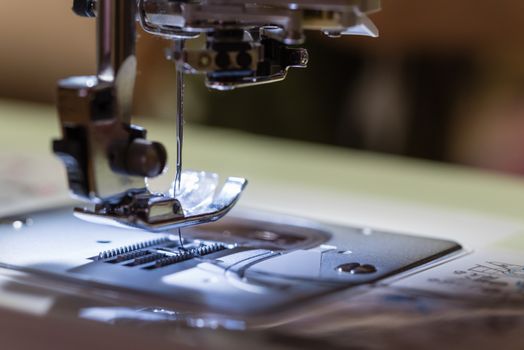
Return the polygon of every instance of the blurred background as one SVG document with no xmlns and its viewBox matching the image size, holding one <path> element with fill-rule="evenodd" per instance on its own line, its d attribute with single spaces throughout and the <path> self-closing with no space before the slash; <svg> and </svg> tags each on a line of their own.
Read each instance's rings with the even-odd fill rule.
<svg viewBox="0 0 524 350">
<path fill-rule="evenodd" d="M 202 76 L 188 77 L 186 109 L 188 122 L 241 130 L 252 133 L 358 149 L 474 166 L 511 173 L 524 173 L 524 27 L 524 2 L 512 0 L 383 0 L 383 10 L 371 17 L 381 31 L 381 38 L 353 37 L 330 39 L 319 33 L 309 33 L 306 45 L 310 52 L 310 68 L 291 70 L 285 82 L 229 92 L 215 92 L 205 89 Z M 54 103 L 56 80 L 68 76 L 95 73 L 95 21 L 72 15 L 70 0 L 30 1 L 23 2 L 3 0 L 0 16 L 0 98 L 50 103 Z M 175 68 L 164 57 L 164 49 L 170 42 L 140 33 L 138 45 L 139 73 L 135 99 L 135 114 L 151 118 L 175 118 Z"/>
</svg>

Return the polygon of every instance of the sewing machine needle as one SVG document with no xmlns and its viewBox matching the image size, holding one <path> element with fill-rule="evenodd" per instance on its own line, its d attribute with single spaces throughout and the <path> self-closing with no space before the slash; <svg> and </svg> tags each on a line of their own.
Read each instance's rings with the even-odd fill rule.
<svg viewBox="0 0 524 350">
<path fill-rule="evenodd" d="M 177 103 L 176 126 L 177 155 L 176 168 L 176 172 L 174 186 L 175 186 L 174 191 L 175 197 L 179 193 L 182 170 L 182 162 L 183 140 L 184 135 L 183 134 L 184 118 L 183 114 L 184 112 L 183 107 L 184 109 L 184 77 L 183 68 L 181 64 L 177 64 Z M 179 40 L 176 45 L 178 50 L 182 51 L 183 47 L 183 40 Z"/>
<path fill-rule="evenodd" d="M 176 165 L 176 171 L 173 192 L 175 197 L 179 194 L 182 174 L 182 158 L 183 144 L 184 110 L 183 111 L 184 105 L 184 76 L 182 64 L 177 63 L 176 67 L 177 81 L 176 79 L 177 97 L 176 129 L 177 156 Z M 184 40 L 179 40 L 174 44 L 176 45 L 175 49 L 181 54 L 184 46 Z M 181 230 L 182 229 L 178 228 L 179 243 L 183 250 L 184 248 Z"/>
</svg>

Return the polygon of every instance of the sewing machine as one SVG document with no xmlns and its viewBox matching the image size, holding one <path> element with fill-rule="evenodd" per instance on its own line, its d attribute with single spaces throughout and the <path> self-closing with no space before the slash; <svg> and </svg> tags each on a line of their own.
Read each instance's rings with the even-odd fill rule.
<svg viewBox="0 0 524 350">
<path fill-rule="evenodd" d="M 291 3 L 274 1 L 252 3 L 241 1 L 148 1 L 130 1 L 75 1 L 73 8 L 76 13 L 85 16 L 97 17 L 98 44 L 98 71 L 96 76 L 67 78 L 59 83 L 58 108 L 64 137 L 54 143 L 54 152 L 62 158 L 67 169 L 70 189 L 74 195 L 96 205 L 93 209 L 76 209 L 76 215 L 85 219 L 160 231 L 214 221 L 224 216 L 237 201 L 248 181 L 241 178 L 228 178 L 219 194 L 213 198 L 213 191 L 216 187 L 216 175 L 203 172 L 182 175 L 183 113 L 184 74 L 205 74 L 207 88 L 224 90 L 282 81 L 291 67 L 307 67 L 308 51 L 299 47 L 304 41 L 304 30 L 321 30 L 329 37 L 354 34 L 376 36 L 378 31 L 365 15 L 379 9 L 379 1 L 335 1 L 319 5 L 308 1 Z M 166 167 L 166 151 L 163 144 L 146 140 L 146 130 L 131 124 L 134 81 L 136 76 L 135 37 L 135 20 L 139 21 L 144 32 L 172 40 L 173 46 L 167 57 L 177 66 L 177 161 L 175 181 L 169 190 L 159 194 L 153 193 L 148 189 L 147 180 L 162 174 Z M 196 49 L 185 49 L 185 42 L 203 36 L 206 44 Z"/>
<path fill-rule="evenodd" d="M 247 180 L 230 176 L 219 190 L 217 174 L 203 171 L 182 171 L 183 111 L 184 74 L 203 74 L 208 88 L 224 91 L 284 80 L 290 67 L 307 67 L 308 53 L 303 47 L 306 30 L 321 30 L 329 39 L 344 35 L 377 35 L 378 31 L 366 15 L 379 10 L 379 0 L 342 0 L 310 1 L 262 0 L 255 3 L 237 0 L 180 1 L 160 0 L 84 0 L 74 2 L 73 10 L 79 15 L 96 18 L 98 38 L 98 72 L 93 76 L 67 78 L 59 83 L 58 108 L 63 136 L 53 143 L 53 149 L 65 165 L 71 194 L 85 201 L 86 207 L 61 208 L 29 213 L 9 219 L 14 225 L 0 227 L 3 242 L 2 263 L 15 269 L 72 285 L 111 291 L 125 297 L 134 296 L 160 307 L 125 314 L 125 319 L 147 315 L 168 318 L 185 311 L 184 320 L 199 327 L 220 327 L 231 329 L 271 323 L 271 316 L 334 292 L 373 284 L 460 254 L 461 248 L 456 242 L 382 231 L 366 227 L 345 227 L 298 218 L 243 209 L 229 213 L 246 187 Z M 147 180 L 163 173 L 167 165 L 167 150 L 161 143 L 148 140 L 145 129 L 132 124 L 133 89 L 136 75 L 135 28 L 137 22 L 146 33 L 173 41 L 172 48 L 166 55 L 178 72 L 177 149 L 176 176 L 171 187 L 162 193 L 151 191 Z M 86 318 L 105 321 L 104 313 L 91 308 Z M 185 43 L 204 38 L 202 47 L 194 48 Z M 24 228 L 24 239 L 17 238 L 20 228 Z"/>
</svg>

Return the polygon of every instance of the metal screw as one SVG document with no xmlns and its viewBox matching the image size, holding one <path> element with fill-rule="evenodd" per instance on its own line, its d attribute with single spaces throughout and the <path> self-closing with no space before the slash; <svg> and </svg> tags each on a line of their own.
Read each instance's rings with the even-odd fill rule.
<svg viewBox="0 0 524 350">
<path fill-rule="evenodd" d="M 375 273 L 377 270 L 375 266 L 369 264 L 351 263 L 347 263 L 349 264 L 344 264 L 337 267 L 336 270 L 340 273 L 361 274 L 368 274 Z"/>
<path fill-rule="evenodd" d="M 19 230 L 27 226 L 28 226 L 32 225 L 33 221 L 31 218 L 24 218 L 20 217 L 22 218 L 16 218 L 6 219 L 0 220 L 0 224 L 3 225 L 8 225 L 12 226 L 13 229 L 18 230 Z"/>
<path fill-rule="evenodd" d="M 205 53 L 201 55 L 199 59 L 199 63 L 200 67 L 205 68 L 207 68 L 211 63 L 211 57 L 207 54 Z"/>
</svg>

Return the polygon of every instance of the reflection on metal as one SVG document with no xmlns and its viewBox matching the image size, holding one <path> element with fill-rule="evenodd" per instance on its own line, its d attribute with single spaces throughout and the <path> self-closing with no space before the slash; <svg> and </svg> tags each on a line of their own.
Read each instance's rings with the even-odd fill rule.
<svg viewBox="0 0 524 350">
<path fill-rule="evenodd" d="M 237 319 L 217 316 L 207 317 L 198 314 L 178 312 L 162 308 L 153 308 L 109 307 L 90 307 L 79 310 L 79 317 L 81 318 L 114 325 L 119 324 L 142 326 L 149 325 L 156 323 L 168 323 L 176 326 L 194 328 L 205 328 L 214 330 L 221 329 L 236 331 L 246 330 L 247 326 L 245 321 Z"/>
<path fill-rule="evenodd" d="M 191 312 L 196 326 L 212 324 L 216 318 L 242 320 L 287 309 L 315 297 L 340 290 L 369 284 L 431 261 L 461 249 L 453 242 L 396 234 L 375 230 L 372 235 L 363 235 L 361 228 L 332 226 L 278 215 L 253 212 L 235 213 L 218 222 L 183 228 L 184 246 L 178 241 L 176 228 L 161 236 L 149 232 L 96 225 L 74 219 L 67 208 L 29 215 L 34 221 L 33 225 L 26 227 L 22 234 L 10 225 L 0 226 L 0 263 L 28 272 L 69 281 L 77 288 L 82 285 L 106 289 L 126 295 L 130 293 L 155 300 L 155 307 L 178 312 Z M 112 241 L 103 245 L 104 251 L 100 252 L 100 240 Z"/>
</svg>

